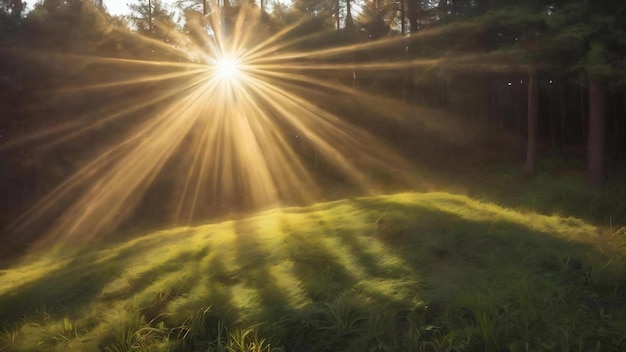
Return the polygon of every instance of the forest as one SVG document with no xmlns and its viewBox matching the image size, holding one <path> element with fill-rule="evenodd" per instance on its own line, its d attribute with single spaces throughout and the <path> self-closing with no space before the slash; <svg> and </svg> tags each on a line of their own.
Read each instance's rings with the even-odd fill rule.
<svg viewBox="0 0 626 352">
<path fill-rule="evenodd" d="M 626 347 L 626 3 L 608 0 L 272 0 L 131 0 L 122 14 L 112 14 L 114 0 L 0 0 L 0 351 L 623 351 Z"/>
</svg>

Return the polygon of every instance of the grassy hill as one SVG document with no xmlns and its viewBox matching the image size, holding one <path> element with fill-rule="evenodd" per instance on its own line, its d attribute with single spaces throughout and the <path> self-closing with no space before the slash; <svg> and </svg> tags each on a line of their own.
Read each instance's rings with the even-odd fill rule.
<svg viewBox="0 0 626 352">
<path fill-rule="evenodd" d="M 65 246 L 30 256 L 0 271 L 0 351 L 469 351 L 618 351 L 626 349 L 626 243 L 624 232 L 601 228 L 576 218 L 543 215 L 530 211 L 518 211 L 459 195 L 444 193 L 402 193 L 390 195 L 348 199 L 306 207 L 274 209 L 247 217 L 202 226 L 177 228 L 141 235 L 124 242 L 101 244 L 96 247 Z"/>
</svg>

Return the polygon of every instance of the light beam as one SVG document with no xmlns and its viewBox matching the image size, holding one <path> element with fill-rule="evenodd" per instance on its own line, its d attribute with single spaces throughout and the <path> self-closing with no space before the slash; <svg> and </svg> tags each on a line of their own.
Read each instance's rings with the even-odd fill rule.
<svg viewBox="0 0 626 352">
<path fill-rule="evenodd" d="M 95 151 L 93 156 L 13 224 L 12 230 L 27 232 L 46 227 L 46 235 L 41 237 L 41 246 L 60 240 L 87 241 L 107 233 L 139 207 L 150 193 L 159 195 L 150 204 L 161 204 L 171 221 L 187 223 L 217 213 L 274 206 L 285 203 L 312 202 L 324 196 L 316 180 L 319 175 L 337 174 L 366 191 L 379 187 L 372 174 L 385 172 L 396 182 L 410 186 L 414 180 L 410 164 L 365 129 L 313 102 L 311 97 L 321 96 L 329 106 L 342 99 L 353 99 L 354 103 L 380 112 L 387 123 L 401 120 L 404 116 L 396 101 L 360 90 L 340 79 L 340 75 L 356 76 L 356 72 L 386 71 L 404 74 L 409 68 L 437 66 L 450 60 L 437 59 L 409 60 L 401 62 L 373 61 L 351 62 L 341 59 L 344 54 L 405 44 L 399 39 L 310 51 L 288 50 L 299 41 L 287 38 L 291 27 L 275 34 L 261 35 L 260 12 L 243 7 L 230 33 L 224 33 L 221 16 L 212 14 L 214 36 L 207 32 L 205 23 L 189 23 L 197 39 L 173 35 L 178 42 L 173 45 L 131 34 L 135 38 L 179 59 L 142 60 L 64 55 L 45 56 L 65 63 L 75 62 L 97 68 L 102 72 L 132 72 L 128 75 L 120 74 L 104 82 L 94 78 L 93 83 L 69 84 L 61 91 L 79 100 L 81 94 L 97 92 L 112 96 L 119 90 L 138 93 L 124 95 L 114 111 L 102 109 L 55 127 L 44 130 L 20 141 L 52 146 L 73 144 L 84 135 L 110 129 L 113 138 Z"/>
</svg>

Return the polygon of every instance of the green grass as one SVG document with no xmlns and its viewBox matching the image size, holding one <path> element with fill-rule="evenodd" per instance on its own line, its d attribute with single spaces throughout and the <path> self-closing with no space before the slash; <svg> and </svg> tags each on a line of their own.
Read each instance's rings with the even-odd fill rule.
<svg viewBox="0 0 626 352">
<path fill-rule="evenodd" d="M 618 351 L 626 349 L 626 251 L 624 231 L 600 227 L 577 218 L 504 208 L 494 203 L 447 193 L 401 193 L 390 195 L 355 198 L 297 208 L 274 209 L 244 218 L 196 227 L 177 228 L 146 234 L 123 242 L 89 247 L 61 247 L 30 256 L 0 272 L 0 351 L 420 351 Z"/>
</svg>

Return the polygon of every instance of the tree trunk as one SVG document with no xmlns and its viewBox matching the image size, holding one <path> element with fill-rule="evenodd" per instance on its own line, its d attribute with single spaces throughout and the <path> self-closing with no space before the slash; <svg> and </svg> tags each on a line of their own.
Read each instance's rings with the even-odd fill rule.
<svg viewBox="0 0 626 352">
<path fill-rule="evenodd" d="M 609 93 L 609 97 L 607 97 L 608 102 L 607 103 L 611 110 L 606 116 L 609 120 L 611 122 L 606 124 L 611 126 L 607 132 L 608 133 L 612 132 L 612 136 L 607 136 L 607 142 L 610 143 L 610 149 L 606 151 L 608 155 L 615 156 L 619 156 L 619 135 L 620 125 L 618 119 L 619 114 L 618 101 L 618 96 L 616 92 L 614 93 Z"/>
<path fill-rule="evenodd" d="M 438 17 L 439 15 L 439 20 L 442 21 L 446 18 L 447 14 L 447 0 L 439 0 L 437 7 Z"/>
<path fill-rule="evenodd" d="M 593 78 L 589 80 L 589 126 L 587 144 L 587 174 L 589 183 L 593 186 L 599 188 L 604 185 L 606 176 L 605 145 L 605 85 L 603 81 L 599 79 Z"/>
<path fill-rule="evenodd" d="M 401 27 L 401 34 L 403 37 L 406 33 L 406 24 L 405 26 L 406 20 L 405 1 L 406 0 L 400 0 L 400 7 Z"/>
<path fill-rule="evenodd" d="M 152 12 L 151 0 L 148 0 L 148 19 L 149 23 L 148 24 L 149 32 L 152 33 L 153 29 Z"/>
<path fill-rule="evenodd" d="M 582 141 L 584 142 L 588 137 L 588 133 L 586 128 L 588 125 L 585 114 L 585 102 L 584 100 L 585 96 L 584 87 L 581 86 L 579 91 L 580 113 L 580 119 L 581 133 Z"/>
<path fill-rule="evenodd" d="M 536 142 L 537 136 L 538 114 L 539 111 L 538 106 L 538 96 L 537 73 L 536 68 L 531 68 L 528 77 L 528 100 L 527 121 L 528 125 L 527 138 L 527 143 L 526 162 L 524 171 L 526 175 L 533 175 L 536 171 Z"/>
<path fill-rule="evenodd" d="M 622 88 L 621 113 L 618 109 L 618 113 L 616 116 L 616 120 L 621 120 L 620 124 L 620 128 L 618 130 L 618 136 L 620 136 L 623 138 L 620 138 L 618 157 L 623 157 L 626 153 L 626 138 L 623 137 L 626 136 L 626 121 L 626 88 Z"/>
<path fill-rule="evenodd" d="M 411 36 L 415 35 L 418 31 L 419 26 L 418 23 L 418 12 L 420 4 L 419 5 L 419 0 L 408 0 L 408 16 L 410 28 L 410 34 Z"/>
<path fill-rule="evenodd" d="M 516 81 L 513 83 L 512 88 L 513 99 L 515 106 L 522 107 L 525 102 L 527 104 L 528 99 L 527 96 L 527 88 L 525 92 L 522 81 L 520 80 L 519 86 Z M 514 109 L 513 111 L 515 122 L 516 134 L 520 139 L 524 137 L 524 133 L 525 131 L 523 126 L 525 121 L 527 123 L 527 110 L 523 111 L 520 107 L 520 109 Z"/>
<path fill-rule="evenodd" d="M 497 101 L 498 96 L 497 91 L 498 87 L 497 86 L 498 78 L 491 77 L 490 81 L 489 90 L 489 115 L 490 123 L 495 126 L 498 126 L 499 124 L 498 99 Z"/>
<path fill-rule="evenodd" d="M 336 26 L 336 30 L 340 30 L 340 1 L 338 0 L 336 0 L 335 7 Z"/>
<path fill-rule="evenodd" d="M 561 147 L 565 147 L 567 143 L 566 124 L 566 117 L 565 94 L 565 87 L 564 82 L 560 81 L 559 84 L 559 90 L 560 112 L 560 135 Z"/>
<path fill-rule="evenodd" d="M 447 93 L 447 82 L 445 78 L 441 78 L 441 102 L 440 107 L 445 117 L 447 114 L 447 108 L 448 104 Z"/>
<path fill-rule="evenodd" d="M 354 24 L 351 12 L 351 2 L 350 0 L 346 0 L 346 11 L 345 28 L 348 29 L 352 29 L 354 25 Z"/>
<path fill-rule="evenodd" d="M 548 85 L 548 118 L 550 133 L 550 138 L 552 148 L 557 148 L 557 141 L 556 122 L 554 121 L 553 100 L 553 93 L 552 91 L 553 81 L 550 81 Z"/>
</svg>

